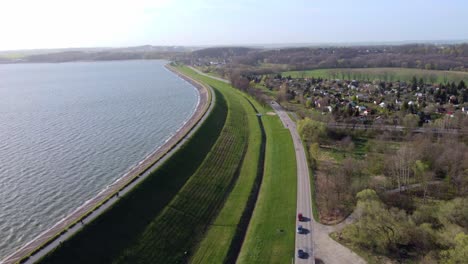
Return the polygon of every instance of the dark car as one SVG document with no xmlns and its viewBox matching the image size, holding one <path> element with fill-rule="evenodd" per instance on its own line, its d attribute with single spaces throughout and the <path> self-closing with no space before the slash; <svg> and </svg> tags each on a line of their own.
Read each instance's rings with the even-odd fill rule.
<svg viewBox="0 0 468 264">
<path fill-rule="evenodd" d="M 297 233 L 302 234 L 304 230 L 302 226 L 303 225 L 299 225 L 297 228 Z"/>
<path fill-rule="evenodd" d="M 300 258 L 306 258 L 307 256 L 307 254 L 304 250 L 300 249 L 297 251 L 297 256 Z"/>
<path fill-rule="evenodd" d="M 298 216 L 298 221 L 303 221 L 304 218 L 303 217 L 302 213 L 299 213 Z"/>
</svg>

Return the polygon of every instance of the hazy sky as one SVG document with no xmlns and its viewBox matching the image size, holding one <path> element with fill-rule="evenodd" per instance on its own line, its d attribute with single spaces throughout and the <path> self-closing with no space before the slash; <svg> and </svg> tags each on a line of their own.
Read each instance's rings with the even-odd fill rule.
<svg viewBox="0 0 468 264">
<path fill-rule="evenodd" d="M 117 46 L 126 46 L 150 44 L 155 45 L 226 45 L 249 44 L 343 42 L 468 39 L 468 0 L 462 0 L 277 0 L 140 0 L 0 0 L 0 50 L 39 48 Z"/>
</svg>

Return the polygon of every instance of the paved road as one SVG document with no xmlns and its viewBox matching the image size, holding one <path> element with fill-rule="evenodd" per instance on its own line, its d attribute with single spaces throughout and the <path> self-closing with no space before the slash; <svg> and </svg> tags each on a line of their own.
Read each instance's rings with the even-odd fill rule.
<svg viewBox="0 0 468 264">
<path fill-rule="evenodd" d="M 199 74 L 216 80 L 226 83 L 230 84 L 230 81 L 227 80 L 219 77 L 214 77 L 216 76 L 209 75 L 191 66 L 188 67 L 190 68 Z"/>
<path fill-rule="evenodd" d="M 296 226 L 302 225 L 305 230 L 302 234 L 296 232 L 295 253 L 295 264 L 306 263 L 316 263 L 314 258 L 315 254 L 313 239 L 315 234 L 314 230 L 311 199 L 310 178 L 308 165 L 302 141 L 297 131 L 296 125 L 290 118 L 280 105 L 273 101 L 270 104 L 280 118 L 286 128 L 288 128 L 292 137 L 295 149 L 297 168 L 297 214 L 301 213 L 307 220 L 299 222 L 296 216 Z M 306 258 L 299 258 L 296 252 L 300 249 L 304 250 L 307 254 Z"/>
<path fill-rule="evenodd" d="M 199 99 L 197 107 L 193 115 L 177 132 L 176 134 L 163 145 L 124 175 L 116 181 L 108 186 L 93 198 L 87 201 L 81 206 L 51 227 L 23 246 L 15 252 L 4 259 L 0 262 L 2 264 L 9 264 L 16 263 L 24 257 L 34 253 L 25 263 L 33 263 L 56 247 L 63 241 L 70 237 L 77 232 L 86 224 L 95 218 L 113 204 L 134 186 L 146 177 L 157 167 L 176 151 L 192 134 L 203 122 L 209 112 L 212 110 L 213 104 L 211 103 L 215 98 L 213 92 L 209 93 L 208 89 L 211 89 L 183 75 L 176 73 L 182 78 L 191 83 L 196 87 L 199 93 Z M 36 250 L 46 242 L 52 240 L 52 242 L 38 251 Z M 79 222 L 71 227 L 69 226 L 78 221 Z M 211 102 L 209 102 L 210 97 L 210 93 L 212 95 Z M 55 236 L 62 232 L 58 237 Z"/>
</svg>

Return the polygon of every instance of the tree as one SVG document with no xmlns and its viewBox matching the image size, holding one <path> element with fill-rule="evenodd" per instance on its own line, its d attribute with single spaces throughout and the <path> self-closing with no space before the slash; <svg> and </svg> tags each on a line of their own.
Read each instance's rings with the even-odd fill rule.
<svg viewBox="0 0 468 264">
<path fill-rule="evenodd" d="M 457 88 L 459 90 L 467 88 L 466 87 L 466 85 L 464 81 L 462 80 L 461 80 L 458 85 Z"/>
<path fill-rule="evenodd" d="M 317 168 L 318 166 L 318 161 L 320 157 L 320 153 L 319 144 L 317 143 L 311 143 L 309 147 L 309 152 L 310 166 L 313 170 Z"/>
<path fill-rule="evenodd" d="M 292 96 L 291 95 L 289 92 L 289 85 L 287 83 L 283 83 L 282 85 L 281 83 L 280 90 L 278 92 L 276 97 L 278 101 L 282 102 L 290 100 Z"/>
<path fill-rule="evenodd" d="M 399 190 L 401 191 L 402 186 L 409 184 L 412 176 L 412 170 L 413 164 L 416 159 L 416 154 L 414 150 L 410 146 L 404 145 L 398 150 L 396 154 L 392 156 L 388 159 L 387 168 L 391 177 L 397 185 Z"/>
<path fill-rule="evenodd" d="M 396 210 L 388 211 L 378 197 L 375 191 L 370 189 L 365 189 L 356 195 L 358 200 L 356 210 L 359 220 L 355 223 L 344 228 L 343 233 L 343 237 L 348 240 L 357 245 L 381 254 L 386 254 L 398 251 L 398 245 L 408 244 L 409 238 L 404 225 L 409 223 L 404 212 Z"/>
<path fill-rule="evenodd" d="M 418 86 L 418 82 L 416 76 L 413 76 L 411 83 L 412 83 L 411 87 L 412 91 L 415 91 L 416 90 Z"/>
<path fill-rule="evenodd" d="M 310 144 L 310 143 L 314 143 L 319 142 L 319 141 L 326 133 L 326 129 L 325 125 L 321 122 L 316 121 L 312 120 L 311 119 L 306 117 L 306 118 L 299 121 L 298 122 L 297 128 L 300 135 L 303 140 Z"/>
<path fill-rule="evenodd" d="M 429 165 L 425 163 L 420 160 L 417 160 L 413 166 L 413 172 L 417 181 L 420 183 L 423 189 L 423 201 L 426 202 L 426 197 L 428 189 L 428 185 L 429 181 L 433 178 L 434 175 L 433 172 L 429 171 Z"/>
<path fill-rule="evenodd" d="M 418 115 L 412 114 L 411 113 L 406 115 L 405 116 L 402 121 L 404 127 L 406 128 L 407 132 L 409 132 L 416 128 L 418 126 L 420 119 Z"/>
<path fill-rule="evenodd" d="M 424 79 L 421 77 L 419 80 L 418 84 L 420 88 L 423 88 L 425 83 Z"/>
<path fill-rule="evenodd" d="M 441 263 L 448 264 L 459 264 L 466 263 L 466 262 L 468 258 L 468 235 L 464 233 L 460 233 L 455 236 L 454 242 L 455 240 L 455 246 L 452 248 L 448 250 L 442 251 L 441 256 Z"/>
</svg>

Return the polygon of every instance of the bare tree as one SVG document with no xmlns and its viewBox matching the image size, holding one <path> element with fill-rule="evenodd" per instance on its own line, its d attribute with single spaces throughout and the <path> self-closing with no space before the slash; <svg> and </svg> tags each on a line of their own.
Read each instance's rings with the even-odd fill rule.
<svg viewBox="0 0 468 264">
<path fill-rule="evenodd" d="M 409 145 L 404 145 L 397 151 L 395 155 L 391 156 L 388 161 L 387 167 L 390 175 L 394 181 L 397 185 L 399 190 L 401 191 L 402 186 L 409 184 L 412 176 L 413 176 L 412 167 L 416 159 L 416 154 L 414 150 Z"/>
</svg>

